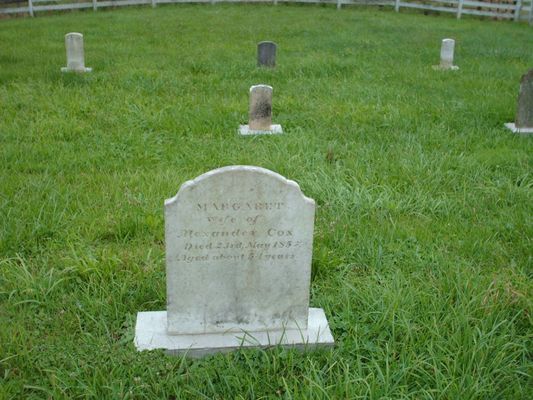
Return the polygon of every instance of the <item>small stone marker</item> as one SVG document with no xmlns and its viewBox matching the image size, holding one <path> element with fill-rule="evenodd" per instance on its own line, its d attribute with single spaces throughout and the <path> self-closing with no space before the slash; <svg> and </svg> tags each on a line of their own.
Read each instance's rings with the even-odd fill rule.
<svg viewBox="0 0 533 400">
<path fill-rule="evenodd" d="M 514 123 L 507 123 L 504 125 L 514 133 L 516 133 L 528 135 L 533 134 L 533 69 L 522 76 L 520 86 L 516 118 Z"/>
<path fill-rule="evenodd" d="M 434 69 L 449 70 L 458 70 L 460 67 L 453 65 L 454 58 L 454 54 L 455 40 L 451 39 L 443 39 L 442 42 L 440 56 L 440 65 L 434 67 Z"/>
<path fill-rule="evenodd" d="M 83 35 L 80 33 L 69 33 L 65 35 L 65 41 L 67 60 L 67 66 L 60 69 L 63 72 L 76 72 L 78 73 L 91 72 L 92 68 L 85 67 L 84 52 Z"/>
<path fill-rule="evenodd" d="M 276 43 L 269 41 L 263 41 L 258 43 L 257 48 L 257 64 L 260 68 L 262 66 L 269 67 L 275 67 L 276 63 L 276 53 L 277 47 Z"/>
<path fill-rule="evenodd" d="M 266 347 L 277 345 L 301 347 L 332 346 L 334 342 L 323 309 L 309 307 L 309 299 L 315 202 L 303 195 L 297 183 L 269 170 L 252 166 L 230 166 L 208 172 L 182 185 L 176 196 L 165 201 L 165 225 L 167 292 L 167 311 L 138 312 L 134 345 L 139 350 L 165 349 L 171 354 L 187 354 L 195 358 L 217 352 L 250 347 Z"/>
<path fill-rule="evenodd" d="M 283 133 L 281 125 L 276 124 L 272 125 L 272 98 L 273 88 L 270 86 L 261 84 L 259 85 L 251 86 L 250 91 L 249 125 L 240 125 L 239 132 L 242 135 L 269 134 L 278 134 Z"/>
</svg>

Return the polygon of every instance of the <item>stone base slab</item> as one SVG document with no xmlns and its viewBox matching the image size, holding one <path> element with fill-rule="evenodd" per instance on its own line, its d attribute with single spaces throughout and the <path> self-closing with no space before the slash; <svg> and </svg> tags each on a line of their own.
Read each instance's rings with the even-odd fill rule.
<svg viewBox="0 0 533 400">
<path fill-rule="evenodd" d="M 504 123 L 505 127 L 512 131 L 514 133 L 516 133 L 522 135 L 532 135 L 533 133 L 533 127 L 520 128 L 516 127 L 515 123 Z"/>
<path fill-rule="evenodd" d="M 335 345 L 324 311 L 319 308 L 309 308 L 308 329 L 304 331 L 298 330 L 282 330 L 251 332 L 237 332 L 177 335 L 168 335 L 166 330 L 167 324 L 167 311 L 139 312 L 137 316 L 134 344 L 138 351 L 164 349 L 171 355 L 180 355 L 184 354 L 189 357 L 198 358 L 220 352 L 227 352 L 244 348 L 266 348 L 278 345 L 285 347 L 293 347 L 308 350 L 318 347 L 326 347 Z"/>
<path fill-rule="evenodd" d="M 244 135 L 251 135 L 272 134 L 282 134 L 283 132 L 281 125 L 277 124 L 274 124 L 270 126 L 270 130 L 253 130 L 249 128 L 249 125 L 240 125 L 239 130 L 239 134 Z"/>
<path fill-rule="evenodd" d="M 435 70 L 450 70 L 454 71 L 459 70 L 459 67 L 455 65 L 449 66 L 450 67 L 446 67 L 439 65 L 435 65 L 431 67 Z"/>
<path fill-rule="evenodd" d="M 81 70 L 75 69 L 71 69 L 67 67 L 62 67 L 61 70 L 62 73 L 81 73 L 92 72 L 92 68 L 86 67 L 85 68 Z"/>
</svg>

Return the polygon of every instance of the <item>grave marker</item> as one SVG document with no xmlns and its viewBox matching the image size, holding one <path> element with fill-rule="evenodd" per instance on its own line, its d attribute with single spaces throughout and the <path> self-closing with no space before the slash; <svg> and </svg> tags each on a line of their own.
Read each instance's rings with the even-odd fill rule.
<svg viewBox="0 0 533 400">
<path fill-rule="evenodd" d="M 443 39 L 442 42 L 440 56 L 440 65 L 434 67 L 434 69 L 449 70 L 459 70 L 459 66 L 453 65 L 454 58 L 454 54 L 455 40 L 451 39 Z"/>
<path fill-rule="evenodd" d="M 167 311 L 138 312 L 135 343 L 138 350 L 164 349 L 173 354 L 185 353 L 197 357 L 220 351 L 227 351 L 245 347 L 265 347 L 278 344 L 299 347 L 332 346 L 333 341 L 323 309 L 309 308 L 309 298 L 315 202 L 303 195 L 298 184 L 266 169 L 250 166 L 230 166 L 211 171 L 183 184 L 175 197 L 165 201 L 165 226 L 167 289 Z"/>
<path fill-rule="evenodd" d="M 275 67 L 276 63 L 276 53 L 277 47 L 276 43 L 269 41 L 263 41 L 258 43 L 257 48 L 257 64 L 260 68 L 261 66 L 268 67 Z"/>
<path fill-rule="evenodd" d="M 242 135 L 271 134 L 278 134 L 283 133 L 281 125 L 277 124 L 272 125 L 272 98 L 273 88 L 270 86 L 261 84 L 259 85 L 255 85 L 250 88 L 249 125 L 241 125 L 238 132 Z"/>
<path fill-rule="evenodd" d="M 91 72 L 92 68 L 85 67 L 84 52 L 83 35 L 80 33 L 69 33 L 65 35 L 65 41 L 67 60 L 67 66 L 60 69 L 63 72 L 75 72 L 80 73 Z"/>
<path fill-rule="evenodd" d="M 517 133 L 527 135 L 533 134 L 533 69 L 522 76 L 520 86 L 518 100 L 517 111 L 514 123 L 507 123 L 504 125 L 514 133 Z"/>
</svg>

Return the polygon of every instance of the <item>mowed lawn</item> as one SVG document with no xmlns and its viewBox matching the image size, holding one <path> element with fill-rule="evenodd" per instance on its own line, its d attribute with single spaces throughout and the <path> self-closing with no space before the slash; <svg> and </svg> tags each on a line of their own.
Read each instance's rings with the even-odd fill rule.
<svg viewBox="0 0 533 400">
<path fill-rule="evenodd" d="M 0 21 L 0 399 L 103 399 L 258 398 L 331 399 L 531 399 L 532 390 L 533 138 L 515 136 L 502 125 L 514 119 L 520 76 L 533 66 L 533 28 L 524 24 L 435 16 L 359 7 L 336 10 L 333 6 L 211 5 L 175 5 L 60 14 Z M 242 351 L 195 360 L 168 357 L 161 351 L 137 353 L 132 342 L 137 311 L 166 309 L 163 201 L 176 193 L 182 183 L 216 167 L 239 164 L 263 166 L 298 182 L 306 195 L 317 200 L 310 305 L 325 309 L 337 345 L 333 349 L 309 353 L 280 349 Z M 274 122 L 282 124 L 286 134 L 272 137 L 238 137 L 237 126 L 247 121 L 249 87 L 260 82 L 274 86 Z M 95 72 L 82 76 L 60 74 L 65 63 L 64 34 L 73 30 L 85 34 L 86 64 Z M 278 43 L 278 66 L 275 70 L 256 69 L 256 42 L 269 39 Z M 457 72 L 434 71 L 431 66 L 438 63 L 441 38 L 455 37 Z"/>
</svg>

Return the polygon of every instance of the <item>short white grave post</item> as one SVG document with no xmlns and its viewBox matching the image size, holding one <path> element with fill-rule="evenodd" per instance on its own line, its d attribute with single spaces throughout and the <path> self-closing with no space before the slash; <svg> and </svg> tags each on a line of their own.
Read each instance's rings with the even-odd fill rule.
<svg viewBox="0 0 533 400">
<path fill-rule="evenodd" d="M 447 70 L 459 70 L 459 66 L 453 65 L 454 57 L 455 40 L 451 39 L 443 39 L 442 42 L 440 56 L 440 65 L 434 67 L 434 69 Z"/>
<path fill-rule="evenodd" d="M 250 88 L 249 125 L 240 125 L 239 132 L 242 135 L 271 134 L 277 134 L 284 133 L 280 124 L 272 124 L 272 96 L 273 90 L 271 86 L 261 84 L 259 85 L 255 85 Z"/>
<path fill-rule="evenodd" d="M 85 67 L 84 52 L 83 35 L 80 33 L 69 33 L 65 35 L 65 41 L 67 60 L 67 66 L 60 69 L 63 72 L 75 72 L 80 73 L 91 72 L 92 68 Z"/>
</svg>

